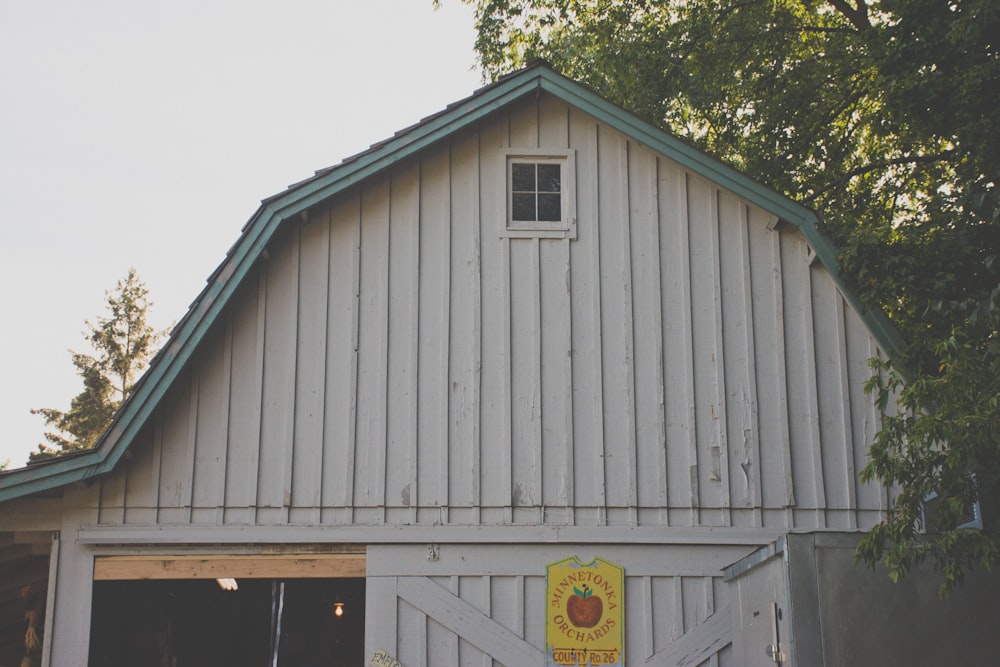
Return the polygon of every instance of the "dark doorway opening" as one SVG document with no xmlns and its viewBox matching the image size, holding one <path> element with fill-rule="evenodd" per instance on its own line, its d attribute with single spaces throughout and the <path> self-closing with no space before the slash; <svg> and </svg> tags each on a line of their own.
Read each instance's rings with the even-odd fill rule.
<svg viewBox="0 0 1000 667">
<path fill-rule="evenodd" d="M 145 665 L 153 667 L 276 667 L 356 667 L 364 664 L 364 619 L 365 579 L 340 578 L 336 579 L 239 579 L 237 590 L 223 590 L 215 580 L 174 580 L 98 581 L 94 583 L 89 666 L 94 667 Z"/>
</svg>

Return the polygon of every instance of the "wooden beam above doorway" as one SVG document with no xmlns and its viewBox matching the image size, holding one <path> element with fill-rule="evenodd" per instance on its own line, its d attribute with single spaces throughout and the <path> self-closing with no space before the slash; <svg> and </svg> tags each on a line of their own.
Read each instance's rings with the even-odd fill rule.
<svg viewBox="0 0 1000 667">
<path fill-rule="evenodd" d="M 209 579 L 224 578 L 249 579 L 338 578 L 364 578 L 366 573 L 365 555 L 354 553 L 341 554 L 322 554 L 297 556 L 273 555 L 240 556 L 220 555 L 184 555 L 172 556 L 156 555 L 100 556 L 95 558 L 94 581 L 161 579 Z"/>
</svg>

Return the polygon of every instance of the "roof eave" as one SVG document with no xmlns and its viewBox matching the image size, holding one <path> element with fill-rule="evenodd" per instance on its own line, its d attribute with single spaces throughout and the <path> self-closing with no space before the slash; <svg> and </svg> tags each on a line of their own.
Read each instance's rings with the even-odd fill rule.
<svg viewBox="0 0 1000 667">
<path fill-rule="evenodd" d="M 472 96 L 411 129 L 382 143 L 377 150 L 363 154 L 264 201 L 245 226 L 245 230 L 173 333 L 171 338 L 97 447 L 86 455 L 15 470 L 0 478 L 0 502 L 93 478 L 113 469 L 144 426 L 159 402 L 192 356 L 197 345 L 217 319 L 282 222 L 470 125 L 521 97 L 537 90 L 540 85 L 535 77 L 511 77 Z"/>
</svg>

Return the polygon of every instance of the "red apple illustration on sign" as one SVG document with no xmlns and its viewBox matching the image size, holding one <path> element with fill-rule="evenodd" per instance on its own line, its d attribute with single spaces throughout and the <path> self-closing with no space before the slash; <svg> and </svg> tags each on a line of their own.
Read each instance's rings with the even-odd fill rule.
<svg viewBox="0 0 1000 667">
<path fill-rule="evenodd" d="M 601 598 L 592 595 L 593 591 L 585 584 L 582 590 L 574 587 L 574 595 L 570 596 L 566 605 L 566 609 L 569 619 L 574 626 L 582 628 L 591 628 L 597 625 L 601 618 L 603 611 L 603 604 Z"/>
</svg>

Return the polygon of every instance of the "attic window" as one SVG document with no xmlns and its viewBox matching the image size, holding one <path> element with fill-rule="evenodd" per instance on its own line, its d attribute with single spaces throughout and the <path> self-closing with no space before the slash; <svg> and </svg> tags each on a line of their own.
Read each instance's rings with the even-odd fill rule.
<svg viewBox="0 0 1000 667">
<path fill-rule="evenodd" d="M 505 166 L 504 190 L 506 194 L 505 224 L 500 236 L 519 237 L 534 237 L 575 238 L 575 164 L 573 151 L 527 149 L 514 151 L 509 149 L 504 152 Z"/>
<path fill-rule="evenodd" d="M 511 217 L 513 223 L 558 222 L 562 220 L 562 212 L 561 165 L 557 162 L 548 160 L 544 161 L 524 162 L 514 160 L 510 162 L 511 176 Z"/>
</svg>

